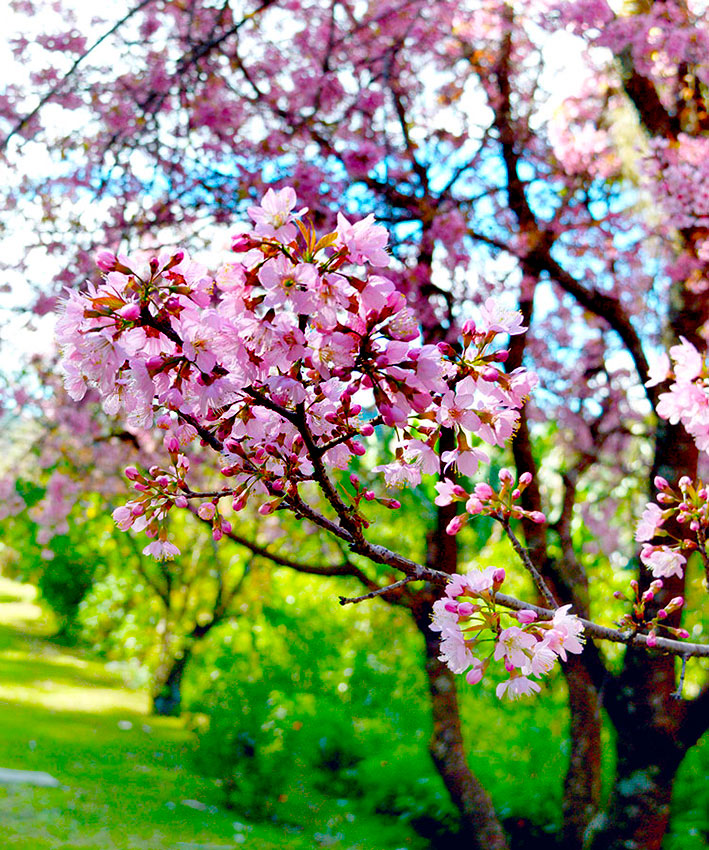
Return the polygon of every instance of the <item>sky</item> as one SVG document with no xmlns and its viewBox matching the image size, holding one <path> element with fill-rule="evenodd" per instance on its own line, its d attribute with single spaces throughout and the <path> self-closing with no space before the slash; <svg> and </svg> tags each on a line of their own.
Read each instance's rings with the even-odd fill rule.
<svg viewBox="0 0 709 850">
<path fill-rule="evenodd" d="M 24 275 L 10 271 L 0 283 L 3 288 L 10 287 L 11 292 L 3 292 L 0 308 L 0 349 L 5 373 L 13 371 L 27 355 L 35 352 L 50 353 L 53 349 L 53 316 L 29 318 L 18 310 L 33 299 L 33 291 Z M 576 90 L 587 71 L 581 59 L 577 39 L 569 33 L 559 32 L 551 36 L 540 34 L 547 42 L 544 49 L 547 68 L 548 87 L 555 93 L 547 108 L 551 113 L 564 98 Z M 30 40 L 37 35 L 50 30 L 57 18 L 50 12 L 37 15 L 32 19 L 12 13 L 4 19 L 6 39 L 0 41 L 0 67 L 10 70 L 5 80 L 22 83 L 29 70 L 16 62 L 10 49 L 10 39 L 15 32 L 20 33 Z M 0 237 L 0 255 L 12 264 L 21 258 L 22 246 L 33 240 L 33 219 L 18 216 L 9 232 Z M 61 258 L 51 258 L 39 251 L 32 254 L 30 279 L 40 280 L 53 278 L 55 264 Z M 78 28 L 85 33 L 91 30 L 90 23 L 96 9 L 95 0 L 64 0 L 75 10 Z M 40 146 L 25 145 L 22 157 L 34 173 L 45 173 L 51 161 Z M 124 14 L 127 6 L 126 0 L 103 0 L 101 7 L 102 16 L 118 19 Z M 469 115 L 479 114 L 481 105 L 475 92 L 470 92 Z M 0 165 L 0 180 L 13 181 L 14 175 Z M 31 109 L 42 95 L 39 91 L 28 99 L 27 109 Z M 99 49 L 103 51 L 111 48 L 106 41 Z M 58 113 L 57 120 L 69 120 Z"/>
</svg>

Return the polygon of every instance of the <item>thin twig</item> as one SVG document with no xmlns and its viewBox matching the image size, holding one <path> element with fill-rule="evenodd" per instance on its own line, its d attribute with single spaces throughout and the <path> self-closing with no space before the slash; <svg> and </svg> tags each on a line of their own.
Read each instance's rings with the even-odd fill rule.
<svg viewBox="0 0 709 850">
<path fill-rule="evenodd" d="M 501 524 L 515 551 L 532 577 L 536 586 L 544 598 L 547 604 L 555 608 L 558 604 L 545 581 L 533 563 L 527 551 L 521 544 L 511 529 L 508 520 L 504 519 L 500 519 Z"/>
<path fill-rule="evenodd" d="M 413 576 L 408 576 L 388 586 L 379 588 L 361 596 L 349 598 L 341 596 L 339 598 L 340 605 L 353 604 L 377 597 L 404 586 L 412 581 L 417 579 Z"/>
<path fill-rule="evenodd" d="M 678 700 L 682 698 L 682 693 L 685 677 L 687 660 L 689 659 L 687 654 L 681 656 L 682 663 L 679 681 L 676 691 L 672 693 L 672 697 Z"/>
<path fill-rule="evenodd" d="M 709 658 L 709 644 L 688 643 L 661 637 L 656 637 L 652 646 L 648 645 L 648 635 L 638 633 L 629 635 L 628 630 L 624 631 L 603 626 L 583 618 L 578 618 L 587 634 L 595 638 L 645 649 L 653 649 L 670 654 L 680 656 Z M 496 593 L 495 601 L 505 607 L 515 610 L 528 609 L 534 611 L 541 620 L 552 620 L 555 612 L 504 594 Z"/>
</svg>

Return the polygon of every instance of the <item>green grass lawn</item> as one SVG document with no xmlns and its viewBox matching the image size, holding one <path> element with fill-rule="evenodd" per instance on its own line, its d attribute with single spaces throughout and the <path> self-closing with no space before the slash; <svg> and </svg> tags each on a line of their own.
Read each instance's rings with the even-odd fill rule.
<svg viewBox="0 0 709 850">
<path fill-rule="evenodd" d="M 180 719 L 147 717 L 147 693 L 127 688 L 116 671 L 88 655 L 53 644 L 47 636 L 53 628 L 34 601 L 34 589 L 0 578 L 0 767 L 48 772 L 60 781 L 60 788 L 41 788 L 28 785 L 0 785 L 0 819 L 1 847 L 22 850 L 184 850 L 191 848 L 238 848 L 313 850 L 319 846 L 365 850 L 419 850 L 426 845 L 405 824 L 366 813 L 349 800 L 336 800 L 317 795 L 304 786 L 289 789 L 274 809 L 270 823 L 250 823 L 237 812 L 225 810 L 220 790 L 214 782 L 195 774 L 190 765 L 191 736 Z"/>
</svg>

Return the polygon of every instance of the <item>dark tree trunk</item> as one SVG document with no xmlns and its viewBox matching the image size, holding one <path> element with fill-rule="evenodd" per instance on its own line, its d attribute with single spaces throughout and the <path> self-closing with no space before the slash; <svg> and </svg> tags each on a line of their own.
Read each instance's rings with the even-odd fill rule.
<svg viewBox="0 0 709 850">
<path fill-rule="evenodd" d="M 639 649 L 627 649 L 622 676 L 614 685 L 608 701 L 609 713 L 616 729 L 618 759 L 616 777 L 603 828 L 593 837 L 592 850 L 660 850 L 668 824 L 673 783 L 678 768 L 686 752 L 686 745 L 680 734 L 684 705 L 671 696 L 674 685 L 674 658 L 663 656 L 649 657 Z"/>
<path fill-rule="evenodd" d="M 659 850 L 668 825 L 673 784 L 676 772 L 688 746 L 681 736 L 686 704 L 673 697 L 676 681 L 674 657 L 649 655 L 636 649 L 627 649 L 622 673 L 608 690 L 606 704 L 618 736 L 618 762 L 616 778 L 604 828 L 594 839 L 593 850 Z M 655 454 L 651 477 L 661 475 L 674 485 L 683 474 L 695 478 L 697 470 L 698 452 L 693 440 L 683 427 L 659 420 L 656 433 Z M 705 344 L 697 331 L 708 318 L 709 307 L 704 296 L 696 296 L 679 283 L 675 283 L 671 291 L 666 344 L 675 344 L 682 335 L 702 350 Z M 673 597 L 684 595 L 685 579 L 674 576 L 664 580 L 664 587 L 656 599 L 658 608 Z M 647 588 L 652 577 L 641 564 L 639 575 L 641 589 Z M 682 525 L 668 523 L 665 527 L 679 537 L 684 536 Z M 679 626 L 680 614 L 678 610 L 665 621 L 669 626 Z"/>
<path fill-rule="evenodd" d="M 159 716 L 181 716 L 182 695 L 181 691 L 183 675 L 188 663 L 191 658 L 195 643 L 204 638 L 222 619 L 222 615 L 218 613 L 208 622 L 195 625 L 191 632 L 187 635 L 179 655 L 171 655 L 163 659 L 156 673 L 152 701 L 152 713 Z"/>
<path fill-rule="evenodd" d="M 183 674 L 191 656 L 191 650 L 186 648 L 179 657 L 173 658 L 162 666 L 161 674 L 155 683 L 152 698 L 152 708 L 151 713 L 158 716 L 170 716 L 177 717 L 181 715 L 182 695 L 181 691 Z"/>
<path fill-rule="evenodd" d="M 563 812 L 562 845 L 565 850 L 579 850 L 583 848 L 586 830 L 598 811 L 601 799 L 601 727 L 600 704 L 597 690 L 582 659 L 577 656 L 570 656 L 564 667 L 569 696 L 570 726 L 569 732 L 571 748 L 569 766 L 564 780 L 562 808 Z"/>
<path fill-rule="evenodd" d="M 462 734 L 456 688 L 455 676 L 438 657 L 440 653 L 438 635 L 429 629 L 431 608 L 430 602 L 417 608 L 414 614 L 416 623 L 425 640 L 425 666 L 432 706 L 433 732 L 429 745 L 429 749 L 434 763 L 454 804 L 460 812 L 463 837 L 474 848 L 481 850 L 506 850 L 507 843 L 503 829 L 497 817 L 490 797 L 468 766 Z"/>
<path fill-rule="evenodd" d="M 643 729 L 640 734 L 635 726 L 626 729 L 618 728 L 619 740 L 617 773 L 610 806 L 605 819 L 605 827 L 593 837 L 592 850 L 660 850 L 669 823 L 670 807 L 674 778 L 683 754 L 678 748 L 672 737 L 655 729 Z"/>
<path fill-rule="evenodd" d="M 430 629 L 433 602 L 439 594 L 425 588 L 413 598 L 411 609 L 415 622 L 424 639 L 425 649 L 425 669 L 431 698 L 433 721 L 433 734 L 428 747 L 434 763 L 450 795 L 452 801 L 459 811 L 464 839 L 480 850 L 507 850 L 507 841 L 502 826 L 496 815 L 491 799 L 468 765 L 464 746 L 456 688 L 455 676 L 438 657 L 440 653 L 439 636 Z M 456 536 L 446 534 L 446 527 L 456 512 L 456 504 L 438 508 L 435 528 L 428 535 L 427 566 L 451 573 L 456 573 L 458 559 Z M 442 432 L 440 452 L 455 446 L 452 433 L 446 429 Z"/>
</svg>

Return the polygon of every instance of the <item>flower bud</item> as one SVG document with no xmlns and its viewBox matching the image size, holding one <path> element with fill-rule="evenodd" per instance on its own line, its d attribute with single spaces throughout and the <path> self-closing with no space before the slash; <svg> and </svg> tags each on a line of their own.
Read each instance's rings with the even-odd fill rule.
<svg viewBox="0 0 709 850">
<path fill-rule="evenodd" d="M 532 481 L 533 477 L 531 473 L 527 471 L 522 474 L 519 479 L 519 485 L 525 487 L 529 485 Z"/>
<path fill-rule="evenodd" d="M 116 269 L 118 262 L 116 255 L 112 252 L 107 250 L 102 250 L 97 252 L 94 258 L 96 264 L 101 271 L 108 272 L 114 271 Z"/>
<path fill-rule="evenodd" d="M 208 503 L 204 503 L 199 506 L 197 513 L 200 518 L 204 520 L 210 520 L 214 517 L 216 510 L 216 506 L 212 502 Z"/>
<path fill-rule="evenodd" d="M 468 514 L 475 515 L 479 514 L 483 511 L 484 507 L 483 503 L 474 495 L 471 495 L 467 501 L 465 507 Z"/>
<path fill-rule="evenodd" d="M 651 648 L 657 646 L 657 636 L 655 631 L 651 630 L 647 636 L 647 646 Z"/>
<path fill-rule="evenodd" d="M 528 514 L 529 519 L 533 522 L 538 524 L 542 524 L 546 522 L 546 518 L 545 514 L 539 511 L 533 511 Z"/>
<path fill-rule="evenodd" d="M 247 251 L 251 247 L 252 241 L 249 235 L 242 233 L 232 235 L 231 240 L 231 250 L 235 252 L 240 253 Z"/>
<path fill-rule="evenodd" d="M 458 615 L 464 617 L 468 617 L 472 615 L 476 609 L 476 608 L 472 603 L 468 602 L 463 602 L 458 605 Z"/>
<path fill-rule="evenodd" d="M 366 450 L 365 446 L 360 443 L 356 442 L 352 442 L 348 444 L 348 446 L 354 455 L 361 456 L 366 455 Z"/>
<path fill-rule="evenodd" d="M 127 478 L 134 481 L 139 479 L 142 477 L 139 472 L 137 468 L 133 466 L 125 467 L 124 473 Z"/>
<path fill-rule="evenodd" d="M 466 680 L 469 684 L 474 685 L 480 682 L 483 677 L 483 666 L 474 666 L 466 675 Z"/>
<path fill-rule="evenodd" d="M 173 454 L 178 452 L 180 448 L 180 444 L 178 438 L 173 434 L 166 434 L 164 440 L 164 444 L 167 451 Z"/>
<path fill-rule="evenodd" d="M 537 620 L 537 613 L 530 609 L 521 609 L 523 610 L 517 611 L 515 615 L 519 622 L 523 624 L 531 624 Z"/>
<path fill-rule="evenodd" d="M 497 589 L 501 586 L 505 579 L 506 573 L 504 568 L 496 568 L 493 573 L 492 577 L 493 581 L 493 588 Z"/>
<path fill-rule="evenodd" d="M 504 484 L 510 485 L 514 482 L 514 477 L 512 473 L 509 469 L 504 468 L 499 471 L 498 476 L 499 481 Z"/>
<path fill-rule="evenodd" d="M 188 502 L 187 498 L 183 495 L 177 495 L 174 501 L 175 506 L 179 508 L 185 508 L 188 506 Z"/>
<path fill-rule="evenodd" d="M 365 437 L 370 436 L 374 433 L 374 427 L 369 423 L 365 423 L 360 429 L 360 434 Z"/>
<path fill-rule="evenodd" d="M 670 486 L 668 482 L 664 477 L 660 476 L 655 476 L 654 481 L 654 485 L 657 489 L 661 491 L 670 489 Z"/>
<path fill-rule="evenodd" d="M 489 499 L 493 497 L 495 493 L 494 489 L 488 484 L 483 482 L 475 485 L 474 492 L 476 497 L 484 501 Z"/>
<path fill-rule="evenodd" d="M 139 319 L 141 314 L 140 305 L 136 302 L 128 302 L 116 312 L 121 318 L 127 321 L 135 321 Z"/>
<path fill-rule="evenodd" d="M 456 535 L 462 528 L 464 524 L 466 519 L 465 514 L 460 514 L 451 519 L 446 528 L 447 534 L 452 535 Z"/>
</svg>

